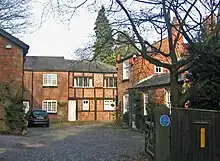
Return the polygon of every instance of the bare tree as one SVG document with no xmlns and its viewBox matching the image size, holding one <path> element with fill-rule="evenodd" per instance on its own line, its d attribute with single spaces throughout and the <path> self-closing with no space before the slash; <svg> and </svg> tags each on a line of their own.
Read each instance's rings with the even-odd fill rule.
<svg viewBox="0 0 220 161">
<path fill-rule="evenodd" d="M 1 0 L 0 3 L 0 29 L 3 29 L 8 31 L 11 33 L 16 34 L 22 32 L 24 32 L 29 25 L 31 24 L 30 21 L 31 15 L 30 11 L 31 7 L 30 6 L 31 0 Z"/>
<path fill-rule="evenodd" d="M 186 71 L 190 68 L 189 64 L 198 56 L 198 53 L 202 52 L 203 43 L 209 43 L 209 40 L 213 38 L 213 35 L 219 34 L 220 24 L 218 20 L 216 27 L 212 31 L 207 40 L 198 44 L 197 41 L 203 25 L 206 20 L 214 16 L 217 17 L 220 3 L 213 0 L 208 1 L 206 0 L 110 0 L 105 2 L 106 7 L 110 17 L 111 17 L 110 21 L 115 25 L 114 32 L 123 34 L 120 29 L 129 29 L 133 35 L 132 39 L 128 37 L 128 42 L 133 45 L 136 50 L 142 54 L 143 58 L 151 63 L 168 69 L 170 72 L 171 89 L 172 105 L 175 107 L 183 106 L 185 102 L 189 99 L 191 91 L 200 88 L 206 81 L 195 82 L 193 86 L 190 89 L 183 93 L 178 84 L 178 76 Z M 59 3 L 62 1 L 56 0 L 56 13 L 63 15 L 67 15 L 67 20 L 71 20 L 71 15 L 75 13 L 77 9 L 83 6 L 97 5 L 103 2 L 95 0 L 93 1 L 84 0 L 79 3 L 75 3 L 72 0 L 69 4 L 63 3 Z M 183 53 L 177 53 L 177 48 L 179 47 L 178 40 L 183 38 L 190 48 L 190 54 Z M 154 33 L 159 40 L 156 46 L 152 41 L 151 36 L 149 38 L 149 33 Z M 168 39 L 168 51 L 164 51 L 162 47 L 164 42 L 163 41 L 166 36 Z M 169 63 L 165 63 L 159 60 L 155 55 L 159 55 L 169 60 Z M 217 45 L 215 50 L 214 48 L 211 52 L 219 50 Z M 175 23 L 172 23 L 172 17 L 175 17 Z M 178 32 L 173 33 L 174 30 Z"/>
</svg>

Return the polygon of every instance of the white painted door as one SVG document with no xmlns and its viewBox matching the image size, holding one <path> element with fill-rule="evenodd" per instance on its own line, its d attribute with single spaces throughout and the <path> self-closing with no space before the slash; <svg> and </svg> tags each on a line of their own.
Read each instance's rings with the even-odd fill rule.
<svg viewBox="0 0 220 161">
<path fill-rule="evenodd" d="M 23 101 L 23 105 L 25 106 L 25 113 L 27 113 L 29 111 L 30 107 L 29 101 Z"/>
<path fill-rule="evenodd" d="M 76 121 L 76 100 L 69 100 L 68 103 L 68 121 Z"/>
</svg>

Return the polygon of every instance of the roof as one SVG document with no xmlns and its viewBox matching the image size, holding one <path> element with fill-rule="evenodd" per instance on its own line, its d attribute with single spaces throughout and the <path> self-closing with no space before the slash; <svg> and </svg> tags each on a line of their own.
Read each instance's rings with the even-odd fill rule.
<svg viewBox="0 0 220 161">
<path fill-rule="evenodd" d="M 138 84 L 131 88 L 145 88 L 156 87 L 164 85 L 169 85 L 170 83 L 170 73 L 166 73 L 162 74 L 156 75 L 146 80 L 145 80 Z M 180 82 L 184 80 L 184 79 L 185 78 L 181 77 L 177 80 Z"/>
<path fill-rule="evenodd" d="M 116 68 L 117 67 L 113 66 L 103 63 L 96 61 L 85 61 L 87 60 L 80 61 L 72 60 L 68 60 L 69 64 L 69 70 L 71 71 L 86 72 L 90 71 L 88 72 L 99 72 L 112 73 L 116 73 L 117 71 L 116 72 Z"/>
<path fill-rule="evenodd" d="M 25 70 L 44 71 L 70 71 L 85 72 L 104 73 L 115 73 L 117 72 L 115 67 L 102 63 L 94 61 L 85 61 L 70 60 L 66 59 L 63 57 L 42 56 L 27 56 L 25 61 L 24 68 Z"/>
<path fill-rule="evenodd" d="M 24 53 L 25 56 L 28 52 L 29 48 L 29 46 L 17 38 L 5 31 L 6 30 L 0 29 L 0 33 L 1 35 L 9 40 L 23 49 Z"/>
<path fill-rule="evenodd" d="M 68 70 L 68 64 L 65 60 L 64 57 L 56 57 L 40 56 L 26 56 L 26 59 L 24 65 L 24 69 L 27 70 Z"/>
</svg>

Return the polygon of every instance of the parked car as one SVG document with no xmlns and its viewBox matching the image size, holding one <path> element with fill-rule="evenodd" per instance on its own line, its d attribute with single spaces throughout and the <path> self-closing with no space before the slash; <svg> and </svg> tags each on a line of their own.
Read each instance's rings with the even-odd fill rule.
<svg viewBox="0 0 220 161">
<path fill-rule="evenodd" d="M 39 109 L 33 109 L 29 110 L 26 114 L 26 117 L 28 124 L 29 127 L 35 125 L 43 125 L 47 127 L 51 126 L 50 125 L 50 120 L 48 116 L 48 114 L 45 110 Z"/>
</svg>

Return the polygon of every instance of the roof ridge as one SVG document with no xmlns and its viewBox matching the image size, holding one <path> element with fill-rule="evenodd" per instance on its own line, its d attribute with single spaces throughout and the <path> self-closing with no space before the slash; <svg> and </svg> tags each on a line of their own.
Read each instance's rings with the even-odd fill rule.
<svg viewBox="0 0 220 161">
<path fill-rule="evenodd" d="M 28 57 L 47 57 L 51 58 L 60 57 L 64 58 L 64 56 L 38 56 L 32 55 L 34 56 L 29 55 L 31 56 L 25 56 Z"/>
</svg>

